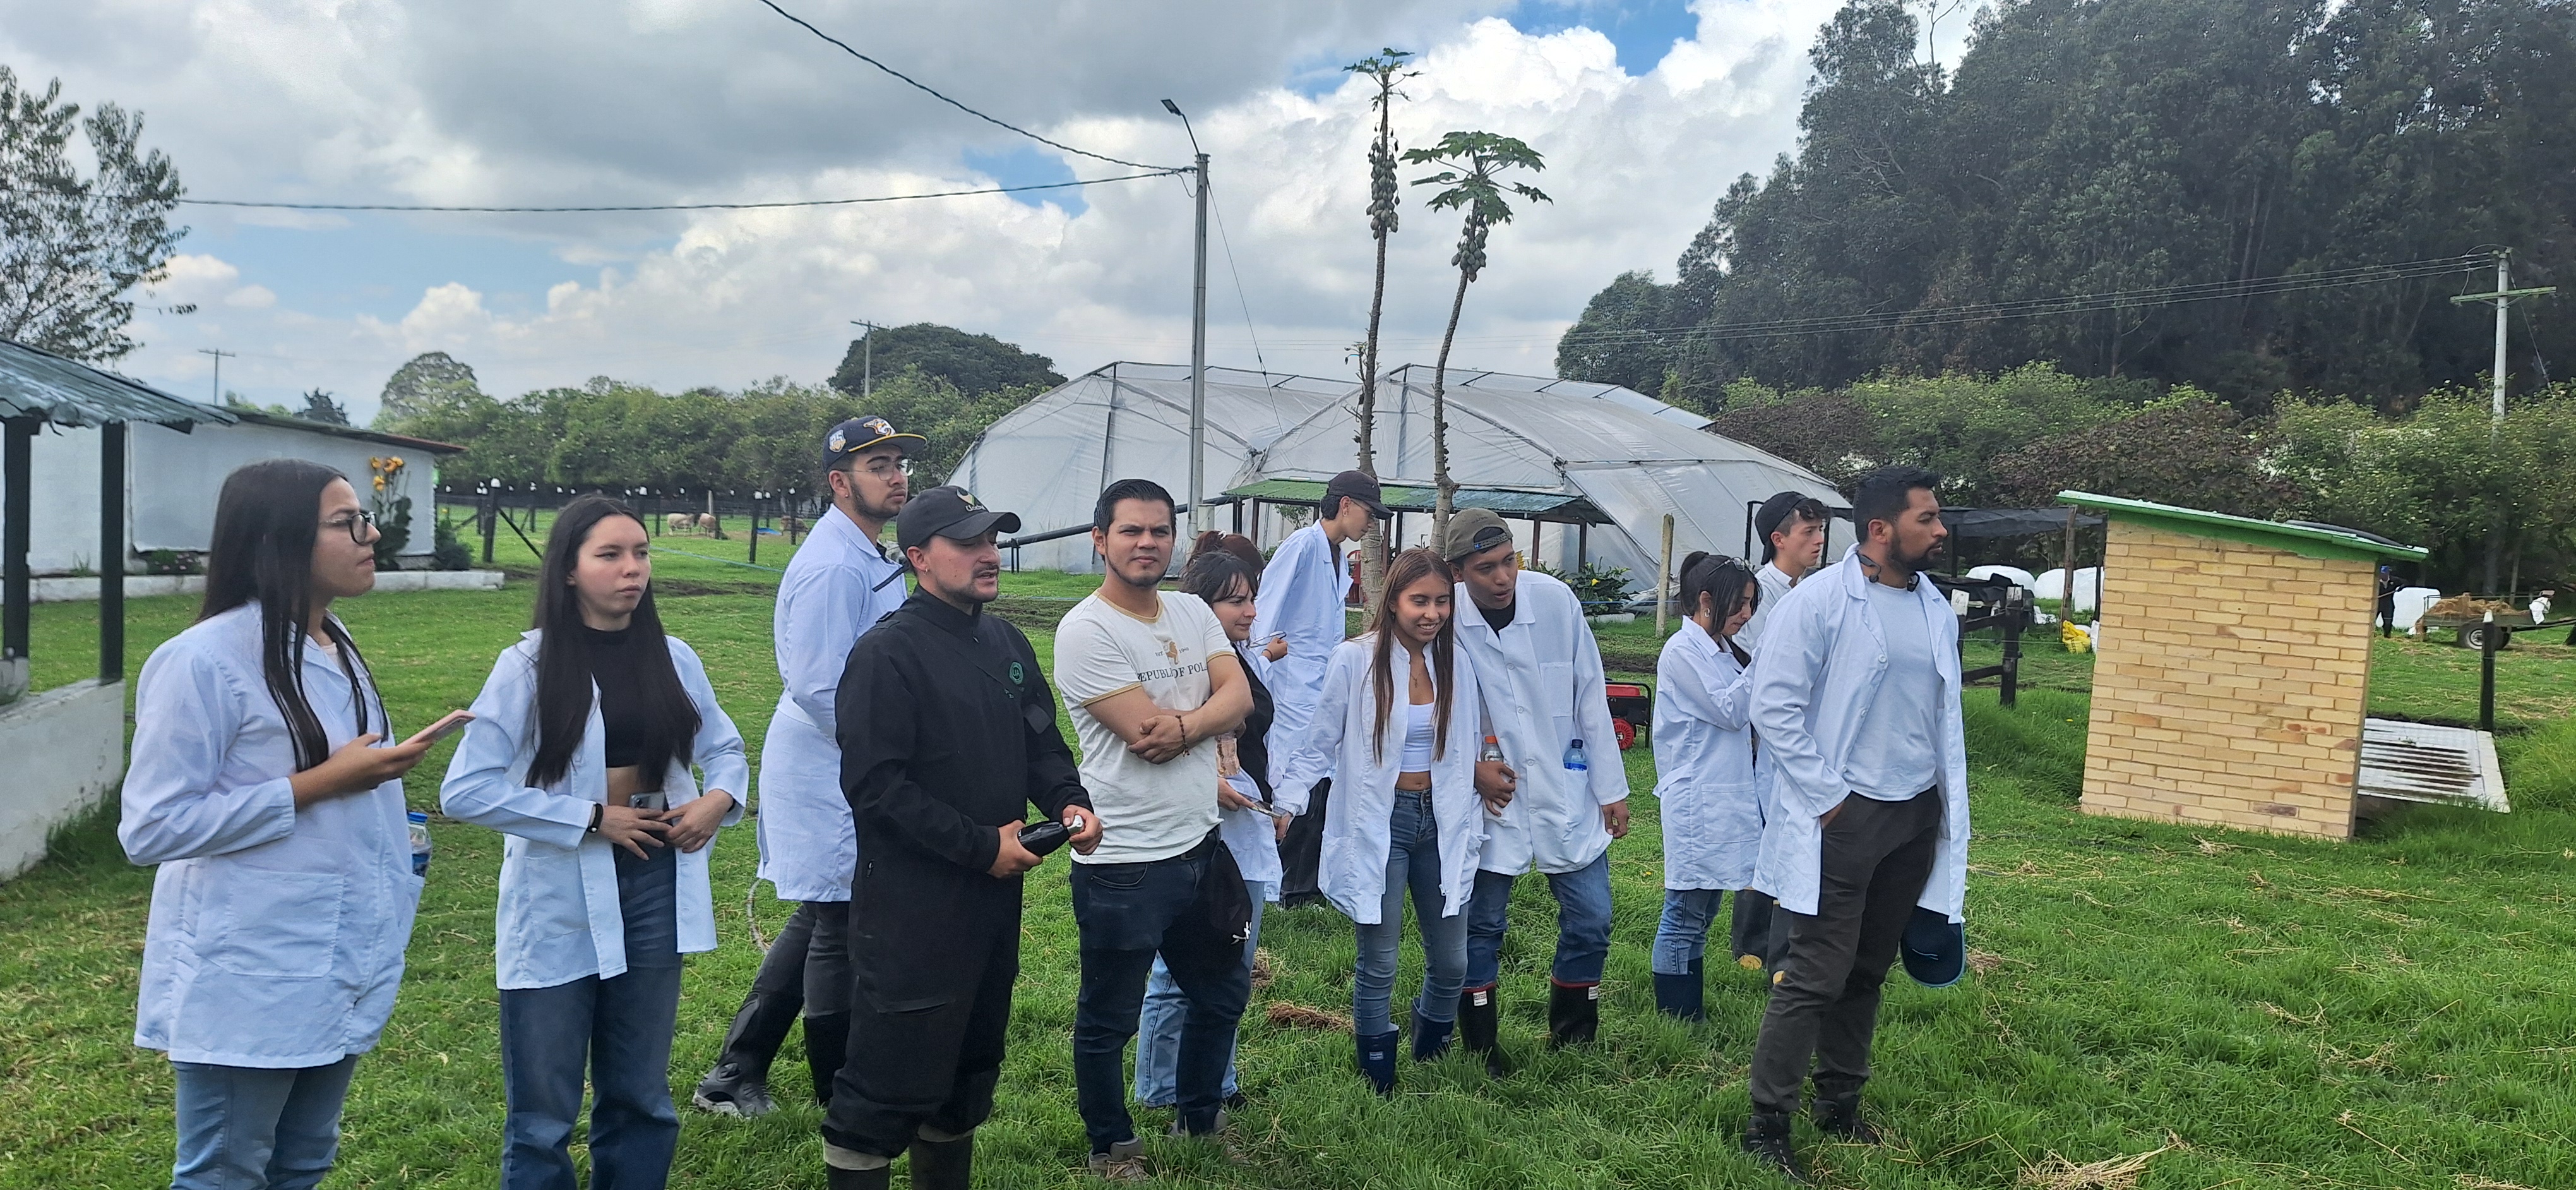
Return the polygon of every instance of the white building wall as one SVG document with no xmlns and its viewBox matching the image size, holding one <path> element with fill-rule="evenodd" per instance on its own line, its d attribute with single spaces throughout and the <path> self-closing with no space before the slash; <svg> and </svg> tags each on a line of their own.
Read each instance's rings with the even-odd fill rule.
<svg viewBox="0 0 2576 1190">
<path fill-rule="evenodd" d="M 10 757 L 11 780 L 0 791 L 0 882 L 14 877 L 44 859 L 50 831 L 94 805 L 118 783 L 124 771 L 125 685 L 90 679 L 23 698 L 0 709 L 0 756 Z"/>
</svg>

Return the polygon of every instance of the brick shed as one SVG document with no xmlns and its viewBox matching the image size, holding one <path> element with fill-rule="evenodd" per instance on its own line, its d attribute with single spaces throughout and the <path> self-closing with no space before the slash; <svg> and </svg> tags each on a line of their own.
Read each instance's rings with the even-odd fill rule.
<svg viewBox="0 0 2576 1190">
<path fill-rule="evenodd" d="M 2080 492 L 2064 492 L 2060 500 L 2108 516 L 2100 625 L 2081 804 L 2085 812 L 2334 838 L 2351 836 L 2369 675 L 2377 566 L 2386 559 L 2418 560 L 2425 552 L 2330 527 L 2273 522 Z"/>
</svg>

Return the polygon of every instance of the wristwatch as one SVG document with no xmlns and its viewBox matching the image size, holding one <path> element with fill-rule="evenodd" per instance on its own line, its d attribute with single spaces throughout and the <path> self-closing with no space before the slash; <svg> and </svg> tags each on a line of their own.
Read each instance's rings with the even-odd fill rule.
<svg viewBox="0 0 2576 1190">
<path fill-rule="evenodd" d="M 593 834 L 598 832 L 604 819 L 604 811 L 606 807 L 604 803 L 595 803 L 589 824 L 586 829 L 586 833 Z"/>
</svg>

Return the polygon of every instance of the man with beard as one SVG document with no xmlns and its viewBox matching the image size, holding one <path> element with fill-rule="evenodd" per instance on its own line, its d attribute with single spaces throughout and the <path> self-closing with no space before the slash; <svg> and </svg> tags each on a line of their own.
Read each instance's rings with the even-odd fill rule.
<svg viewBox="0 0 2576 1190">
<path fill-rule="evenodd" d="M 800 904 L 767 953 L 713 1067 L 694 1090 L 693 1101 L 702 1110 L 749 1117 L 775 1110 L 766 1085 L 771 1063 L 802 1009 L 815 1098 L 826 1103 L 846 1049 L 851 1006 L 846 923 L 856 853 L 851 815 L 840 789 L 840 752 L 833 733 L 837 687 L 853 644 L 861 634 L 905 602 L 901 563 L 879 543 L 884 527 L 907 502 L 909 460 L 926 438 L 897 432 L 884 418 L 866 417 L 835 425 L 825 439 L 821 469 L 832 504 L 794 555 L 781 581 L 774 612 L 775 656 L 783 688 L 764 742 L 757 787 L 758 879 L 770 880 L 778 898 Z"/>
<path fill-rule="evenodd" d="M 822 1129 L 831 1190 L 884 1190 L 894 1156 L 911 1152 L 910 1184 L 920 1190 L 965 1190 L 970 1185 L 974 1130 L 991 1114 L 1018 967 L 1023 874 L 1042 860 L 1018 841 L 1027 804 L 1069 827 L 1075 852 L 1091 852 L 1102 834 L 1054 716 L 1054 697 L 1028 641 L 1016 627 L 982 611 L 998 595 L 998 533 L 1018 530 L 1017 516 L 983 509 L 963 489 L 939 486 L 911 498 L 897 518 L 897 537 L 920 590 L 857 641 L 838 684 L 837 726 L 845 791 L 861 855 L 848 916 L 854 991 L 848 1049 Z"/>
<path fill-rule="evenodd" d="M 1947 536 L 1935 491 L 1940 477 L 1918 467 L 1883 467 L 1861 478 L 1852 505 L 1863 539 L 1841 561 L 1798 584 L 1783 601 L 1754 660 L 1753 721 L 1771 773 L 1774 812 L 1766 819 L 1753 884 L 1776 899 L 1788 937 L 1752 1059 L 1746 1150 L 1799 1183 L 1807 1180 L 1791 1143 L 1791 1120 L 1812 1062 L 1817 1125 L 1845 1143 L 1876 1143 L 1879 1133 L 1859 1115 L 1882 983 L 1919 910 L 1945 930 L 1961 920 L 1969 823 L 1956 618 L 1934 584 L 1920 577 Z"/>
</svg>

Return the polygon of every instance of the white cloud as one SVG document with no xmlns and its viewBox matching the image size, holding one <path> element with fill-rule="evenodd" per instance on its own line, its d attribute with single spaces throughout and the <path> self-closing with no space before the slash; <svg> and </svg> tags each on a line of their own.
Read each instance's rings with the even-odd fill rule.
<svg viewBox="0 0 2576 1190">
<path fill-rule="evenodd" d="M 1792 147 L 1808 46 L 1832 0 L 1698 0 L 1699 29 L 1641 77 L 1622 71 L 1610 41 L 1585 28 L 1534 38 L 1495 18 L 1491 0 L 1212 6 L 1181 0 L 1094 7 L 970 0 L 891 7 L 813 0 L 788 6 L 922 78 L 1058 139 L 1136 161 L 1180 160 L 1187 143 L 1153 101 L 1170 94 L 1192 112 L 1257 332 L 1248 335 L 1222 241 L 1211 246 L 1210 340 L 1216 361 L 1251 366 L 1254 336 L 1272 369 L 1341 376 L 1369 298 L 1365 149 L 1372 121 L 1360 79 L 1310 98 L 1284 81 L 1390 42 L 1426 49 L 1395 122 L 1408 148 L 1457 127 L 1524 138 L 1549 159 L 1535 182 L 1555 198 L 1494 233 L 1491 267 L 1469 294 L 1456 360 L 1474 366 L 1550 372 L 1555 334 L 1619 270 L 1668 267 L 1731 178 Z M 1023 144 L 906 89 L 753 5 L 695 0 L 600 0 L 563 4 L 115 0 L 89 5 L 0 0 L 0 60 L 37 79 L 59 72 L 74 95 L 141 107 L 197 195 L 401 201 L 641 201 L 899 194 L 977 184 L 957 150 Z M 504 394 L 606 374 L 674 387 L 827 374 L 857 319 L 946 322 L 1025 343 L 1071 373 L 1116 358 L 1185 359 L 1190 291 L 1190 203 L 1175 180 L 1087 188 L 1081 217 L 996 196 L 819 209 L 654 216 L 439 216 L 436 229 L 498 236 L 563 263 L 541 303 L 497 301 L 507 283 L 459 266 L 397 317 L 371 317 L 198 250 L 174 259 L 164 295 L 225 308 L 137 326 L 151 346 L 120 366 L 185 392 L 203 390 L 206 345 L 237 346 L 227 386 L 332 387 L 364 417 L 384 376 L 412 352 L 449 350 Z M 1447 312 L 1456 221 L 1409 185 L 1390 262 L 1387 358 L 1429 360 Z M 955 37 L 959 28 L 1010 28 L 1011 37 Z M 191 222 L 222 227 L 226 213 L 196 207 Z"/>
</svg>

